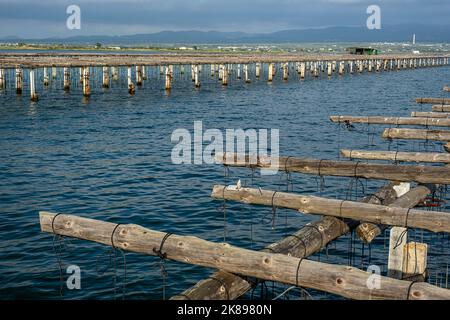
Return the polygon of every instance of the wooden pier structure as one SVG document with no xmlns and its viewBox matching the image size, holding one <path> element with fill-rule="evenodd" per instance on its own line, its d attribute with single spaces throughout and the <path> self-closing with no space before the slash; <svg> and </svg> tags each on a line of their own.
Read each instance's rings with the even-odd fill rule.
<svg viewBox="0 0 450 320">
<path fill-rule="evenodd" d="M 449 64 L 449 55 L 441 54 L 422 54 L 418 55 L 404 54 L 395 54 L 371 56 L 365 56 L 345 54 L 232 54 L 228 53 L 218 54 L 130 54 L 59 53 L 5 53 L 0 56 L 0 90 L 8 84 L 14 82 L 17 94 L 22 94 L 23 84 L 25 80 L 29 82 L 31 100 L 37 101 L 36 82 L 42 82 L 45 87 L 50 85 L 49 69 L 51 69 L 51 79 L 55 80 L 59 75 L 59 69 L 63 69 L 64 85 L 63 90 L 70 91 L 71 77 L 79 77 L 82 86 L 83 96 L 90 97 L 92 92 L 90 75 L 96 70 L 101 74 L 102 88 L 110 88 L 110 79 L 117 82 L 122 74 L 121 69 L 126 70 L 127 88 L 130 95 L 136 94 L 136 87 L 140 88 L 144 81 L 149 79 L 148 71 L 152 68 L 159 69 L 160 75 L 165 77 L 164 89 L 168 91 L 173 90 L 174 66 L 178 66 L 177 72 L 184 75 L 186 66 L 190 66 L 192 80 L 198 89 L 200 85 L 200 74 L 209 67 L 212 76 L 217 78 L 224 86 L 229 86 L 232 75 L 236 79 L 248 84 L 252 82 L 252 71 L 255 79 L 260 79 L 264 71 L 267 75 L 267 80 L 270 84 L 280 73 L 282 80 L 287 81 L 291 78 L 291 74 L 297 73 L 299 79 L 305 79 L 308 75 L 315 78 L 326 71 L 327 76 L 353 74 L 355 68 L 359 72 L 378 73 L 390 70 L 403 70 L 428 67 L 445 66 Z M 30 77 L 23 79 L 23 70 L 30 70 Z"/>
</svg>

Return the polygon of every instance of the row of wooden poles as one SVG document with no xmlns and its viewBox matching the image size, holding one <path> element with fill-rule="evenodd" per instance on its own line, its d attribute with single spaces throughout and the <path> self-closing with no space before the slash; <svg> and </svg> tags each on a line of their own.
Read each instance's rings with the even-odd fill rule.
<svg viewBox="0 0 450 320">
<path fill-rule="evenodd" d="M 450 166 L 408 165 L 325 160 L 291 157 L 279 157 L 277 168 L 281 171 L 324 176 L 335 176 L 396 181 L 383 186 L 374 194 L 366 197 L 359 202 L 333 199 L 247 187 L 215 185 L 211 195 L 213 199 L 237 201 L 247 204 L 286 208 L 322 217 L 306 225 L 293 234 L 273 244 L 258 252 L 235 247 L 225 243 L 214 243 L 193 237 L 180 236 L 152 230 L 136 225 L 122 225 L 70 215 L 40 212 L 41 231 L 97 242 L 123 250 L 146 254 L 220 270 L 172 299 L 236 299 L 252 288 L 256 279 L 273 281 L 320 290 L 354 299 L 450 299 L 450 290 L 424 283 L 427 257 L 427 244 L 407 241 L 407 228 L 417 228 L 435 232 L 450 232 L 450 213 L 413 209 L 426 201 L 427 197 L 440 185 L 450 184 Z M 352 267 L 335 265 L 304 259 L 324 248 L 329 243 L 354 229 L 364 243 L 371 243 L 386 227 L 391 227 L 388 266 L 388 276 L 380 276 L 380 286 L 377 290 L 366 285 L 371 274 Z M 377 160 L 401 160 L 419 162 L 449 163 L 448 153 L 395 153 L 395 159 L 390 152 L 342 150 L 342 154 L 351 158 Z M 264 169 L 273 166 L 272 159 L 243 154 L 216 154 L 216 162 L 229 166 Z M 426 125 L 439 123 L 430 118 L 430 123 L 387 117 L 383 120 L 377 118 L 332 116 L 331 120 L 361 123 L 394 123 L 400 125 Z M 417 103 L 447 103 L 449 99 L 435 98 L 418 98 Z M 413 188 L 411 182 L 420 183 Z"/>
<path fill-rule="evenodd" d="M 430 58 L 386 59 L 367 59 L 343 61 L 316 61 L 312 62 L 282 63 L 279 68 L 282 72 L 283 79 L 288 81 L 290 69 L 294 69 L 302 80 L 309 71 L 313 77 L 318 77 L 321 69 L 322 73 L 326 71 L 329 77 L 336 71 L 342 76 L 345 72 L 353 74 L 355 70 L 361 74 L 365 69 L 369 72 L 385 70 L 400 70 L 408 68 L 413 68 L 448 65 L 448 57 Z M 244 79 L 246 83 L 250 83 L 250 64 L 210 64 L 211 77 L 217 75 L 223 85 L 228 85 L 230 72 L 235 72 L 238 79 Z M 128 91 L 131 95 L 135 93 L 135 85 L 141 86 L 143 81 L 147 79 L 146 65 L 127 66 L 127 79 Z M 119 80 L 119 67 L 102 66 L 102 85 L 105 89 L 110 87 L 110 77 L 114 81 Z M 90 73 L 90 67 L 80 67 L 78 74 L 83 90 L 83 95 L 87 97 L 91 96 Z M 173 65 L 159 66 L 161 75 L 165 75 L 165 90 L 171 90 L 174 71 Z M 32 101 L 38 101 L 38 95 L 36 91 L 36 80 L 35 69 L 29 69 L 30 97 Z M 20 66 L 14 70 L 16 94 L 22 94 L 23 88 L 23 70 Z M 200 87 L 201 83 L 199 75 L 202 71 L 204 65 L 190 65 L 191 77 L 196 87 Z M 267 63 L 267 82 L 272 82 L 277 72 L 277 63 Z M 63 75 L 64 81 L 64 90 L 70 90 L 71 67 L 64 67 Z M 49 86 L 49 67 L 43 67 L 43 86 Z M 5 87 L 7 82 L 5 69 L 0 69 L 0 89 Z M 261 77 L 262 63 L 256 63 L 254 67 L 256 79 Z M 57 67 L 51 67 L 52 79 L 57 77 Z M 185 74 L 185 66 L 180 64 L 180 73 Z"/>
</svg>

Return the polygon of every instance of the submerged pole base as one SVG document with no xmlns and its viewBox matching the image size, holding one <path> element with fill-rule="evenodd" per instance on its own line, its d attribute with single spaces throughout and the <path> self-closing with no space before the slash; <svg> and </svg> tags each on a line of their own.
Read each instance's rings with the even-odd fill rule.
<svg viewBox="0 0 450 320">
<path fill-rule="evenodd" d="M 133 85 L 131 83 L 128 87 L 128 90 L 129 94 L 134 95 L 135 93 L 135 89 Z"/>
</svg>

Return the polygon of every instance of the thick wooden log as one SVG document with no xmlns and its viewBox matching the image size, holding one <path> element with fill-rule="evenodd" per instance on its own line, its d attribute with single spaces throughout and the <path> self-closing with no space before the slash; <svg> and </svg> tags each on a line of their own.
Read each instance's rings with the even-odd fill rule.
<svg viewBox="0 0 450 320">
<path fill-rule="evenodd" d="M 435 118 L 450 118 L 450 112 L 420 112 L 414 111 L 411 113 L 411 117 L 419 117 L 424 118 L 422 117 Z"/>
<path fill-rule="evenodd" d="M 407 208 L 413 208 L 423 201 L 430 194 L 435 190 L 435 185 L 421 185 L 411 190 L 397 199 L 395 202 L 389 205 L 390 207 Z M 385 226 L 372 223 L 364 222 L 359 225 L 356 231 L 360 239 L 366 243 L 370 243 L 387 228 Z"/>
<path fill-rule="evenodd" d="M 344 149 L 340 151 L 342 157 L 353 159 L 380 160 L 396 161 L 415 162 L 438 163 L 450 163 L 450 154 L 443 153 L 411 152 L 385 151 L 356 150 L 350 150 Z"/>
<path fill-rule="evenodd" d="M 223 199 L 237 201 L 245 203 L 280 207 L 297 210 L 307 214 L 324 215 L 382 224 L 387 225 L 425 229 L 434 232 L 450 232 L 450 213 L 446 212 L 432 212 L 428 211 L 385 206 L 361 203 L 352 201 L 331 199 L 313 196 L 307 196 L 291 193 L 280 192 L 251 188 L 238 188 L 235 186 L 229 186 L 215 185 L 212 192 L 211 197 L 218 199 Z"/>
<path fill-rule="evenodd" d="M 46 212 L 40 212 L 41 231 L 55 234 L 87 240 L 115 247 L 124 250 L 150 255 L 157 255 L 158 250 L 165 258 L 191 264 L 207 267 L 218 268 L 231 272 L 266 280 L 301 286 L 340 295 L 347 298 L 358 299 L 450 299 L 450 290 L 439 288 L 426 283 L 413 283 L 381 276 L 379 289 L 368 288 L 367 284 L 370 279 L 371 274 L 352 267 L 332 265 L 314 261 L 304 260 L 286 255 L 261 252 L 238 248 L 225 243 L 214 243 L 197 238 L 170 234 L 152 230 L 136 225 L 122 225 L 69 215 L 58 215 Z"/>
<path fill-rule="evenodd" d="M 450 104 L 450 98 L 416 98 L 416 103 L 425 104 Z"/>
<path fill-rule="evenodd" d="M 432 107 L 432 111 L 435 112 L 450 112 L 450 105 L 433 105 Z"/>
<path fill-rule="evenodd" d="M 388 180 L 404 182 L 411 182 L 415 181 L 419 183 L 447 184 L 450 183 L 450 168 L 441 167 L 406 165 L 364 163 L 348 161 L 343 161 L 325 160 L 306 158 L 284 157 L 279 157 L 277 162 L 269 157 L 262 157 L 250 156 L 243 154 L 228 154 L 217 154 L 215 158 L 216 163 L 222 163 L 228 166 L 258 168 L 264 169 L 271 168 L 271 165 L 281 171 L 294 172 L 323 176 L 357 177 L 371 179 Z"/>
<path fill-rule="evenodd" d="M 411 129 L 386 128 L 382 133 L 382 137 L 388 139 L 397 139 L 420 140 L 424 140 L 445 141 L 450 141 L 450 131 L 440 130 Z"/>
<path fill-rule="evenodd" d="M 450 127 L 450 119 L 440 118 L 431 118 L 425 117 L 421 118 L 417 117 L 393 117 L 371 116 L 330 116 L 331 121 L 337 123 L 356 123 L 379 124 L 406 125 L 414 125 L 433 126 Z"/>
</svg>

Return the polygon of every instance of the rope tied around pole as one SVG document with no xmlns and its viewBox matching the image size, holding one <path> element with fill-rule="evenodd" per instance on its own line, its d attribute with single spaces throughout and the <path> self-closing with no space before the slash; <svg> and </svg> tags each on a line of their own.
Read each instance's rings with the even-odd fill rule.
<svg viewBox="0 0 450 320">
<path fill-rule="evenodd" d="M 325 159 L 321 159 L 319 160 L 318 169 L 318 179 L 320 180 L 316 180 L 317 184 L 317 189 L 320 191 L 318 192 L 323 192 L 325 185 L 325 180 L 321 172 L 322 163 L 324 160 Z"/>
<path fill-rule="evenodd" d="M 293 156 L 288 156 L 285 161 L 284 168 L 284 170 L 286 174 L 286 185 L 287 183 L 286 189 L 287 193 L 289 190 L 289 186 L 291 186 L 291 190 L 292 192 L 294 188 L 293 184 L 292 175 L 290 171 L 288 171 L 287 164 L 291 157 Z"/>
<path fill-rule="evenodd" d="M 119 226 L 123 225 L 119 223 L 114 227 L 110 238 L 112 250 L 110 254 L 114 255 L 113 263 L 114 271 L 113 275 L 114 283 L 114 297 L 116 297 L 117 288 L 117 262 L 116 264 L 117 259 L 116 250 L 118 250 L 121 254 L 123 258 L 124 270 L 124 276 L 122 292 L 122 300 L 126 299 L 125 298 L 127 273 L 127 268 L 126 259 L 125 255 L 120 248 L 117 248 L 114 242 L 114 237 L 115 233 Z M 110 257 L 110 265 L 111 263 L 111 255 Z"/>
<path fill-rule="evenodd" d="M 161 242 L 160 245 L 159 249 L 156 249 L 156 247 L 153 247 L 152 251 L 160 258 L 163 260 L 167 259 L 167 254 L 166 252 L 162 252 L 163 247 L 165 242 L 172 234 L 173 233 L 166 233 Z"/>
<path fill-rule="evenodd" d="M 60 296 L 63 296 L 63 282 L 64 284 L 62 265 L 62 260 L 61 256 L 62 250 L 62 246 L 61 241 L 64 237 L 60 235 L 59 235 L 55 232 L 55 228 L 54 223 L 57 217 L 63 213 L 57 213 L 52 219 L 51 225 L 52 231 L 54 235 L 52 242 L 52 247 L 57 259 L 58 268 L 59 272 L 60 292 Z M 56 247 L 55 242 L 58 242 L 59 246 L 59 251 L 57 251 Z"/>
<path fill-rule="evenodd" d="M 276 228 L 275 227 L 275 221 L 276 215 L 277 211 L 276 213 L 277 208 L 274 203 L 274 199 L 276 194 L 277 194 L 278 191 L 274 191 L 274 192 L 271 199 L 272 213 L 272 229 Z"/>
<path fill-rule="evenodd" d="M 160 269 L 161 275 L 163 282 L 163 289 L 162 287 L 163 295 L 163 300 L 166 300 L 166 296 L 165 291 L 167 275 L 168 275 L 167 271 L 165 267 L 165 261 L 167 258 L 167 252 L 162 252 L 163 247 L 165 242 L 172 234 L 173 233 L 166 233 L 162 239 L 158 250 L 155 246 L 152 250 L 160 259 Z"/>
</svg>

